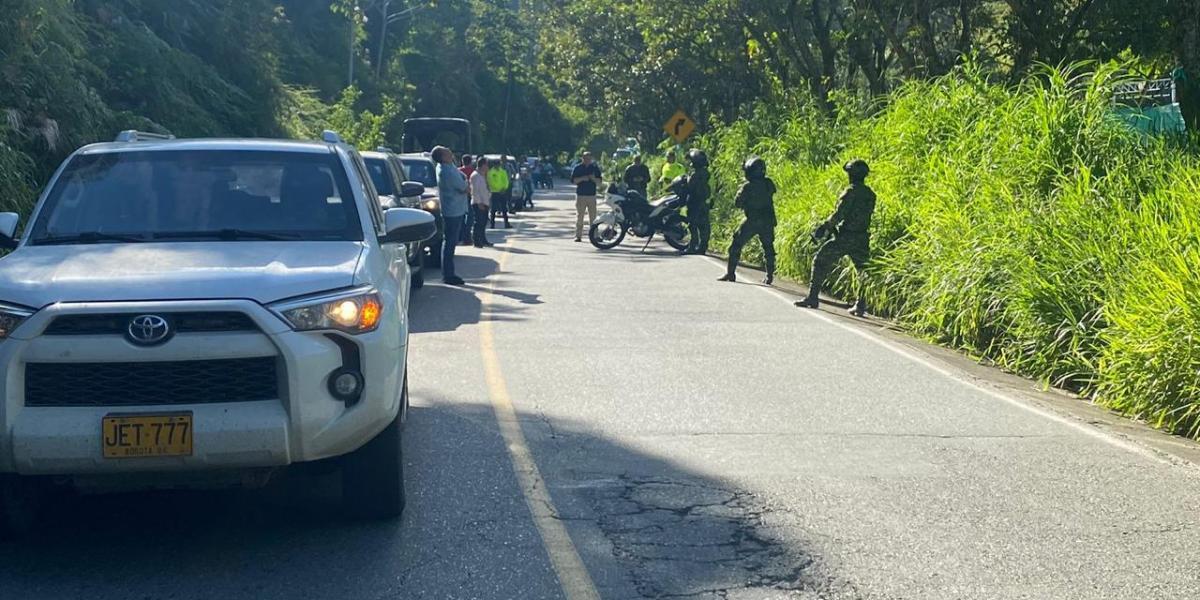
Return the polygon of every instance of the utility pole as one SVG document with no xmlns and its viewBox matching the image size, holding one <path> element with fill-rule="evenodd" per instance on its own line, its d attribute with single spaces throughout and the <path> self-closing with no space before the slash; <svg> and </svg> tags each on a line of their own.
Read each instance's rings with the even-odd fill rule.
<svg viewBox="0 0 1200 600">
<path fill-rule="evenodd" d="M 376 67 L 376 76 L 377 80 L 382 76 L 385 48 L 387 36 L 387 29 L 389 21 L 389 6 L 392 0 L 382 0 L 382 6 L 380 10 L 381 20 L 381 27 L 379 48 Z"/>
<path fill-rule="evenodd" d="M 502 125 L 502 134 L 501 138 L 502 146 L 502 152 L 507 153 L 508 151 L 507 145 L 508 141 L 507 137 L 509 125 L 510 106 L 514 82 L 512 59 L 507 59 L 507 77 L 506 94 L 504 114 Z M 520 4 L 520 0 L 511 0 L 511 9 L 519 16 Z"/>
<path fill-rule="evenodd" d="M 348 87 L 354 86 L 354 65 L 355 59 L 354 55 L 355 51 L 357 31 L 357 18 L 359 7 L 356 3 L 353 7 L 349 16 L 349 47 L 348 70 Z"/>
<path fill-rule="evenodd" d="M 425 7 L 425 5 L 420 4 L 404 9 L 392 14 L 388 14 L 389 6 L 393 0 L 383 0 L 380 16 L 382 20 L 380 34 L 380 38 L 376 68 L 376 77 L 381 78 L 385 60 L 385 51 L 389 25 L 402 19 Z"/>
</svg>

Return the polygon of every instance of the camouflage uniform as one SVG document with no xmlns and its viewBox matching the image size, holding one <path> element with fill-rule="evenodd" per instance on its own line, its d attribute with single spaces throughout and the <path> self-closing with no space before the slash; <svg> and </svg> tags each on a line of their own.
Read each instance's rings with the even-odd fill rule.
<svg viewBox="0 0 1200 600">
<path fill-rule="evenodd" d="M 826 241 L 818 250 L 813 260 L 812 277 L 809 295 L 806 301 L 814 303 L 818 302 L 824 283 L 837 261 L 844 256 L 849 256 L 857 269 L 861 272 L 870 258 L 869 228 L 876 202 L 876 194 L 864 183 L 853 183 L 841 195 L 836 211 L 818 230 L 833 233 L 833 238 Z M 860 295 L 854 308 L 865 311 L 865 305 Z"/>
<path fill-rule="evenodd" d="M 707 166 L 696 167 L 688 179 L 687 214 L 690 229 L 691 237 L 687 253 L 703 254 L 707 252 L 711 232 L 710 209 L 708 202 L 710 196 L 709 175 Z"/>
<path fill-rule="evenodd" d="M 735 207 L 742 209 L 747 217 L 734 236 L 729 252 L 726 278 L 733 280 L 742 249 L 754 236 L 758 236 L 764 252 L 767 280 L 771 282 L 775 270 L 776 256 L 774 245 L 774 230 L 777 223 L 773 200 L 777 188 L 772 180 L 766 177 L 746 181 L 739 190 L 735 198 Z"/>
</svg>

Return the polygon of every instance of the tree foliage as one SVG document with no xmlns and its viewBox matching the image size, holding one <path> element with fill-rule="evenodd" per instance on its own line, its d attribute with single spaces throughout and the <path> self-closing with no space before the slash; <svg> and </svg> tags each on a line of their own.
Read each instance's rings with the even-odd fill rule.
<svg viewBox="0 0 1200 600">
<path fill-rule="evenodd" d="M 583 108 L 602 126 L 656 137 L 659 124 L 677 108 L 683 108 L 701 121 L 732 122 L 761 98 L 789 105 L 811 98 L 829 116 L 846 105 L 860 108 L 910 80 L 941 76 L 968 60 L 985 68 L 992 78 L 1018 82 L 1040 64 L 1060 65 L 1079 60 L 1106 60 L 1134 55 L 1162 77 L 1178 62 L 1200 77 L 1200 44 L 1197 32 L 1200 9 L 1194 1 L 1150 0 L 1135 3 L 1097 0 L 641 0 L 539 0 L 541 62 L 557 93 Z"/>
<path fill-rule="evenodd" d="M 477 124 L 482 151 L 553 152 L 571 149 L 578 129 L 534 75 L 533 40 L 527 33 L 529 16 L 506 2 L 487 0 L 142 0 L 4 0 L 0 23 L 0 153 L 0 208 L 28 208 L 34 192 L 68 152 L 86 143 L 111 139 L 118 130 L 138 128 L 189 136 L 315 137 L 324 128 L 340 129 L 346 138 L 366 146 L 398 141 L 403 119 L 409 116 L 462 116 Z M 388 15 L 392 17 L 386 34 L 381 26 Z"/>
</svg>

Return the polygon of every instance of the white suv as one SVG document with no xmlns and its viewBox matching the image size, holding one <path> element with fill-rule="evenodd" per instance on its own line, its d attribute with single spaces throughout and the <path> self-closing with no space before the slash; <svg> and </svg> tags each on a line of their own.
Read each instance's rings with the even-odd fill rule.
<svg viewBox="0 0 1200 600">
<path fill-rule="evenodd" d="M 8 526 L 28 521 L 39 491 L 49 484 L 188 487 L 264 480 L 277 467 L 341 456 L 345 501 L 357 515 L 398 516 L 404 504 L 399 432 L 406 413 L 409 276 L 405 244 L 419 243 L 436 232 L 435 220 L 425 211 L 401 208 L 384 211 L 360 155 L 329 131 L 322 142 L 255 140 L 179 140 L 124 131 L 116 142 L 86 146 L 69 157 L 50 181 L 21 236 L 16 238 L 17 214 L 0 214 L 0 241 L 16 249 L 0 261 L 0 498 Z"/>
</svg>

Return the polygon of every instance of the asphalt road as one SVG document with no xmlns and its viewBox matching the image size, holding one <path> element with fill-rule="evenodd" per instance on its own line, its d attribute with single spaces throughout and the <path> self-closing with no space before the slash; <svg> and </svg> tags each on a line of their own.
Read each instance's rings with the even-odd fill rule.
<svg viewBox="0 0 1200 600">
<path fill-rule="evenodd" d="M 834 315 L 794 309 L 785 295 L 756 285 L 716 283 L 721 268 L 709 258 L 674 256 L 659 242 L 641 252 L 637 240 L 606 253 L 572 242 L 573 202 L 562 192 L 539 196 L 537 210 L 514 219 L 515 230 L 492 233 L 497 249 L 463 249 L 458 266 L 469 285 L 454 289 L 432 282 L 416 295 L 410 373 L 413 408 L 405 440 L 409 506 L 400 522 L 353 524 L 338 517 L 335 476 L 291 476 L 264 490 L 245 492 L 164 492 L 64 498 L 48 508 L 44 525 L 21 544 L 0 543 L 0 598 L 188 599 L 193 598 L 902 598 L 1195 598 L 1200 580 L 1200 544 L 1196 544 L 1200 473 L 1190 461 L 1147 449 L 1153 436 L 1136 427 L 1118 433 L 1081 413 L 971 376 L 951 358 Z"/>
</svg>

